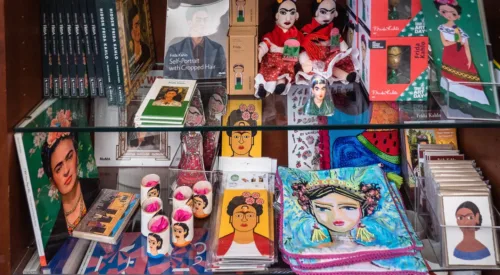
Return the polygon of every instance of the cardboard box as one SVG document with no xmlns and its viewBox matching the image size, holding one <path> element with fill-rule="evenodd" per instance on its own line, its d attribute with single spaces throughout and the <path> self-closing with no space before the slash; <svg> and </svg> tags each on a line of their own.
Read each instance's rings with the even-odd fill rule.
<svg viewBox="0 0 500 275">
<path fill-rule="evenodd" d="M 227 88 L 230 95 L 255 95 L 255 78 L 258 69 L 257 58 L 257 49 L 258 45 L 257 40 L 257 27 L 230 27 L 228 41 L 228 47 L 229 51 L 228 56 L 228 65 L 227 70 L 228 74 L 227 83 Z"/>
<path fill-rule="evenodd" d="M 258 26 L 258 0 L 230 0 L 230 26 Z"/>
<path fill-rule="evenodd" d="M 351 8 L 351 10 L 356 10 L 359 23 L 366 26 L 372 38 L 381 37 L 412 36 L 426 36 L 425 26 L 423 16 L 421 4 L 420 0 L 400 0 L 399 5 L 395 8 L 390 8 L 390 4 L 391 0 L 386 0 L 382 1 L 378 0 L 351 0 L 357 2 L 356 8 Z"/>
<path fill-rule="evenodd" d="M 426 101 L 428 90 L 428 37 L 397 37 L 375 38 L 371 37 L 365 27 L 359 26 L 358 41 L 359 60 L 361 80 L 368 92 L 370 101 Z M 395 57 L 400 59 L 401 62 L 391 62 Z M 400 65 L 395 67 L 395 63 Z"/>
</svg>

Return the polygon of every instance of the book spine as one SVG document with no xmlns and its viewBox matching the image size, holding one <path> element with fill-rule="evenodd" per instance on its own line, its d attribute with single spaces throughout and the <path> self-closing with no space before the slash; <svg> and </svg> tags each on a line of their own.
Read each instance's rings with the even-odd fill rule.
<svg viewBox="0 0 500 275">
<path fill-rule="evenodd" d="M 70 93 L 73 98 L 77 96 L 76 73 L 76 66 L 75 53 L 74 49 L 76 36 L 73 31 L 74 27 L 72 8 L 71 1 L 64 1 L 64 8 L 65 12 L 64 15 L 67 37 L 67 54 L 68 58 L 69 78 Z"/>
<path fill-rule="evenodd" d="M 95 74 L 94 62 L 94 58 L 92 52 L 91 38 L 90 36 L 88 20 L 88 15 L 86 9 L 86 0 L 79 0 L 75 4 L 79 5 L 81 16 L 82 14 L 82 32 L 84 39 L 84 43 L 83 51 L 85 55 L 86 59 L 86 64 L 88 76 L 88 88 L 92 97 L 97 97 L 97 88 Z"/>
<path fill-rule="evenodd" d="M 85 53 L 83 47 L 84 47 L 83 43 L 84 39 L 82 32 L 83 25 L 82 20 L 82 12 L 79 8 L 77 0 L 68 0 L 72 2 L 73 10 L 73 14 L 75 25 L 74 24 L 75 29 L 76 45 L 77 58 L 76 60 L 77 64 L 77 68 L 78 80 L 77 82 L 79 94 L 78 92 L 79 97 L 88 97 L 88 77 L 86 69 L 86 58 Z"/>
<path fill-rule="evenodd" d="M 112 0 L 107 0 L 109 4 L 108 12 L 108 16 L 110 24 L 109 32 L 111 36 L 112 46 L 112 57 L 114 61 L 115 81 L 117 97 L 117 105 L 121 106 L 125 105 L 126 100 L 126 96 L 124 88 L 123 70 L 119 36 L 116 3 L 118 1 Z"/>
<path fill-rule="evenodd" d="M 57 97 L 61 97 L 61 85 L 60 66 L 58 45 L 57 32 L 57 21 L 56 19 L 57 15 L 56 0 L 50 0 L 50 35 L 51 57 L 51 65 L 53 85 L 53 96 Z"/>
<path fill-rule="evenodd" d="M 32 222 L 37 248 L 38 253 L 40 260 L 40 266 L 46 266 L 47 264 L 45 257 L 45 253 L 39 224 L 37 216 L 36 206 L 30 179 L 27 161 L 22 136 L 23 138 L 23 133 L 15 133 L 15 141 L 19 160 L 23 179 L 24 184 Z"/>
<path fill-rule="evenodd" d="M 96 84 L 99 97 L 106 97 L 104 84 L 103 79 L 103 67 L 102 56 L 100 48 L 100 43 L 98 30 L 97 23 L 97 19 L 95 7 L 95 0 L 88 0 L 84 2 L 86 2 L 87 6 L 87 11 L 89 23 L 91 37 L 92 51 L 94 60 L 96 79 Z"/>
<path fill-rule="evenodd" d="M 81 265 L 78 271 L 78 274 L 85 274 L 87 267 L 97 244 L 97 242 L 96 241 L 92 241 L 90 244 L 88 249 L 84 257 Z"/>
<path fill-rule="evenodd" d="M 50 21 L 49 19 L 50 15 L 49 2 L 45 0 L 41 1 L 41 13 L 42 35 L 42 45 L 43 49 L 42 58 L 42 63 L 43 85 L 43 94 L 46 99 L 52 96 L 51 66 L 51 57 L 49 33 L 49 25 Z"/>
<path fill-rule="evenodd" d="M 67 43 L 66 26 L 64 16 L 65 12 L 64 7 L 64 0 L 57 0 L 57 15 L 59 47 L 61 71 L 61 81 L 62 93 L 63 97 L 70 97 L 69 75 L 68 64 L 67 47 Z"/>
<path fill-rule="evenodd" d="M 107 98 L 110 105 L 116 105 L 115 86 L 113 81 L 115 76 L 112 73 L 112 66 L 110 53 L 111 49 L 111 41 L 109 36 L 108 31 L 109 26 L 106 19 L 107 0 L 94 0 L 96 5 L 96 9 L 99 34 L 101 50 L 101 59 L 103 62 L 103 77 L 105 88 Z"/>
</svg>

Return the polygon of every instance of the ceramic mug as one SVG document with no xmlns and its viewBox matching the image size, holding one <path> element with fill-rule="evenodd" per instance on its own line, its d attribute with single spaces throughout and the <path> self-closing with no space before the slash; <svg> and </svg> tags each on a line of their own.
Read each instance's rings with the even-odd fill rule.
<svg viewBox="0 0 500 275">
<path fill-rule="evenodd" d="M 150 174 L 145 176 L 144 176 L 141 181 L 141 186 L 140 190 L 141 194 L 141 206 L 147 198 L 155 197 L 160 198 L 160 178 L 158 175 L 154 174 Z"/>
<path fill-rule="evenodd" d="M 196 218 L 206 218 L 211 214 L 213 206 L 213 195 L 212 184 L 208 181 L 198 181 L 193 187 L 193 199 L 192 203 L 193 213 Z"/>
<path fill-rule="evenodd" d="M 173 211 L 172 218 L 172 225 L 171 223 L 172 231 L 172 241 L 175 247 L 184 247 L 190 244 L 193 238 L 194 232 L 194 218 L 193 213 L 191 207 L 186 205 L 178 208 Z"/>
<path fill-rule="evenodd" d="M 169 220 L 167 216 L 163 215 L 156 215 L 149 221 L 147 226 L 148 230 L 147 241 L 147 253 L 149 257 L 156 258 L 160 258 L 171 252 L 172 248 L 170 242 L 170 229 Z"/>
<path fill-rule="evenodd" d="M 141 231 L 142 235 L 147 236 L 148 236 L 149 233 L 148 226 L 149 221 L 159 212 L 163 209 L 163 204 L 161 199 L 159 198 L 153 197 L 145 200 L 141 206 Z"/>
</svg>

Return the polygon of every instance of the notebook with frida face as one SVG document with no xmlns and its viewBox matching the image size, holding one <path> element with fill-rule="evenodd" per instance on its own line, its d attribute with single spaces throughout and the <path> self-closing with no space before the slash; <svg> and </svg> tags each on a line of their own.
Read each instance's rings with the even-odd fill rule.
<svg viewBox="0 0 500 275">
<path fill-rule="evenodd" d="M 226 189 L 223 196 L 219 230 L 218 231 L 218 238 L 217 256 L 223 258 L 244 257 L 269 258 L 272 254 L 272 244 L 273 240 L 272 227 L 270 223 L 269 194 L 267 190 L 259 189 L 248 190 L 240 189 Z"/>
<path fill-rule="evenodd" d="M 309 258 L 308 264 L 312 265 L 326 263 L 318 259 L 327 259 L 328 264 L 339 262 L 345 262 L 345 258 L 349 257 L 350 262 L 361 262 L 374 259 L 392 258 L 396 256 L 411 255 L 416 245 L 407 228 L 396 205 L 397 201 L 391 192 L 384 173 L 380 167 L 375 165 L 357 168 L 344 168 L 320 171 L 305 171 L 282 167 L 278 169 L 281 189 L 282 211 L 280 226 L 280 240 L 282 244 L 282 251 L 289 257 L 302 259 Z"/>
</svg>

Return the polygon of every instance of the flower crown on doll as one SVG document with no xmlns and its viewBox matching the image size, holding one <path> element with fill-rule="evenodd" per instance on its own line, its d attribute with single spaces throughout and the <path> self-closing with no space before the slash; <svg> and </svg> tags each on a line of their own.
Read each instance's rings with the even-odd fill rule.
<svg viewBox="0 0 500 275">
<path fill-rule="evenodd" d="M 450 5 L 454 6 L 458 5 L 458 4 L 457 0 L 435 0 L 433 1 L 439 4 Z"/>
<path fill-rule="evenodd" d="M 242 195 L 245 199 L 245 203 L 248 204 L 253 204 L 255 203 L 259 205 L 263 205 L 264 203 L 264 199 L 260 198 L 260 194 L 256 192 L 252 193 L 248 192 L 243 192 Z"/>
<path fill-rule="evenodd" d="M 241 110 L 242 115 L 242 119 L 245 121 L 247 121 L 251 119 L 256 121 L 257 119 L 258 121 L 259 115 L 257 111 L 256 113 L 256 109 L 255 106 L 253 104 L 249 104 L 248 106 L 244 104 L 241 104 L 239 107 L 240 112 Z"/>
<path fill-rule="evenodd" d="M 70 110 L 60 110 L 57 114 L 55 118 L 51 121 L 50 127 L 71 127 L 72 118 Z M 48 147 L 51 148 L 57 140 L 63 137 L 71 135 L 70 134 L 70 132 L 49 132 L 48 134 L 47 141 Z"/>
<path fill-rule="evenodd" d="M 279 4 L 281 4 L 285 1 L 288 1 L 286 0 L 277 0 L 275 1 Z M 295 0 L 289 0 L 295 3 L 297 1 Z"/>
</svg>

